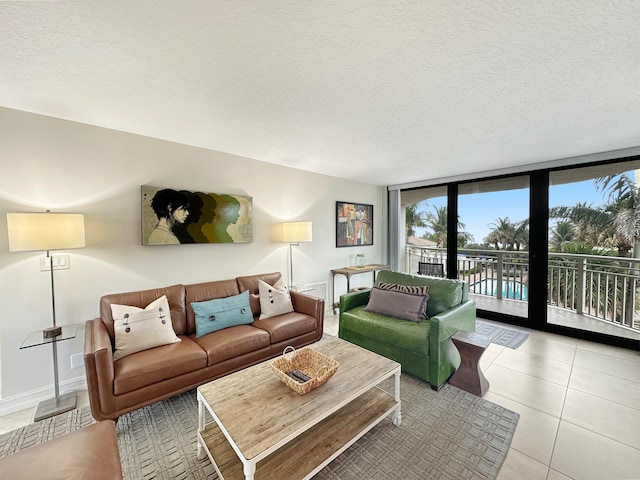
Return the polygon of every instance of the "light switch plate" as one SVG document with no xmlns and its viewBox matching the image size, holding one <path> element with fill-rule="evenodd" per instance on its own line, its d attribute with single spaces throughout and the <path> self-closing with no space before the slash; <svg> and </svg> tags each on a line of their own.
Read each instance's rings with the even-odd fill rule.
<svg viewBox="0 0 640 480">
<path fill-rule="evenodd" d="M 53 263 L 53 269 L 55 270 L 70 269 L 70 259 L 69 254 L 52 254 L 49 258 L 45 255 L 40 256 L 40 271 L 50 271 L 50 263 Z"/>
</svg>

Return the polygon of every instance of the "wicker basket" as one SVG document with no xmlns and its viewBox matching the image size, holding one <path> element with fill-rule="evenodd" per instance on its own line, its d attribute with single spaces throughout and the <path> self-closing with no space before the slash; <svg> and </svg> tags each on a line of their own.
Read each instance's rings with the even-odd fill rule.
<svg viewBox="0 0 640 480">
<path fill-rule="evenodd" d="M 284 351 L 282 356 L 274 360 L 271 365 L 273 370 L 282 382 L 297 393 L 303 395 L 320 386 L 327 382 L 335 373 L 339 365 L 338 362 L 308 347 L 295 351 L 294 347 L 288 346 Z M 311 379 L 302 384 L 286 374 L 293 370 L 298 370 L 306 374 Z"/>
</svg>

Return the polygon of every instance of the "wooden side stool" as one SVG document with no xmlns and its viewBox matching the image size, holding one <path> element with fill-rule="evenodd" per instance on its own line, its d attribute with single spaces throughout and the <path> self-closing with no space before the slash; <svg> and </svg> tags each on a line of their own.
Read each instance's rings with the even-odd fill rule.
<svg viewBox="0 0 640 480">
<path fill-rule="evenodd" d="M 479 363 L 480 358 L 491 342 L 490 338 L 484 335 L 473 332 L 459 331 L 451 337 L 454 344 L 460 353 L 461 361 L 460 366 L 450 379 L 449 384 L 453 385 L 477 396 L 482 396 L 489 390 L 489 383 L 483 374 L 480 368 Z"/>
</svg>

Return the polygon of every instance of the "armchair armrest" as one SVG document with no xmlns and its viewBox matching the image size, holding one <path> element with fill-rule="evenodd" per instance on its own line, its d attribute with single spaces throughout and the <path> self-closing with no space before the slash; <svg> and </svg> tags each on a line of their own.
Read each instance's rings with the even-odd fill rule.
<svg viewBox="0 0 640 480">
<path fill-rule="evenodd" d="M 455 307 L 440 313 L 430 318 L 430 336 L 434 341 L 441 342 L 455 334 L 458 330 L 475 331 L 476 311 L 476 306 L 475 302 L 469 300 Z"/>
<path fill-rule="evenodd" d="M 474 301 L 465 301 L 459 305 L 430 318 L 429 343 L 429 376 L 431 385 L 438 389 L 450 376 L 459 362 L 458 354 L 450 339 L 458 330 L 475 331 L 476 313 L 476 306 Z"/>
<path fill-rule="evenodd" d="M 342 295 L 341 294 L 340 301 L 340 313 L 345 312 L 359 306 L 368 304 L 371 291 L 369 290 L 362 290 L 360 291 L 356 291 Z"/>
<path fill-rule="evenodd" d="M 88 320 L 85 325 L 84 352 L 84 359 L 86 376 L 92 415 L 97 420 L 114 419 L 115 401 L 113 392 L 114 376 L 114 368 L 112 344 L 107 328 L 99 317 L 92 320 Z"/>
</svg>

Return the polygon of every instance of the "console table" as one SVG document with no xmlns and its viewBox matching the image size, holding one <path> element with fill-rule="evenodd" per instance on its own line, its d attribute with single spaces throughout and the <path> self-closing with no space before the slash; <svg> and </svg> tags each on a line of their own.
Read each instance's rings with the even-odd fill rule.
<svg viewBox="0 0 640 480">
<path fill-rule="evenodd" d="M 347 294 L 350 290 L 350 280 L 351 276 L 364 273 L 371 272 L 373 273 L 373 281 L 375 284 L 376 273 L 377 271 L 390 269 L 390 265 L 376 264 L 372 264 L 361 267 L 344 267 L 331 270 L 332 276 L 332 306 L 334 314 L 340 303 L 335 301 L 335 279 L 336 275 L 342 275 L 346 277 L 347 285 Z"/>
</svg>

